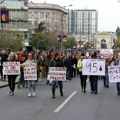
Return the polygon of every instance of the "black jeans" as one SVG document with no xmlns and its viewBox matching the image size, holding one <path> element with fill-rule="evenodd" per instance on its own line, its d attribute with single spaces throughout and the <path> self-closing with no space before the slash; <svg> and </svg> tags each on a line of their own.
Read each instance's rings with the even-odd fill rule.
<svg viewBox="0 0 120 120">
<path fill-rule="evenodd" d="M 82 71 L 79 72 L 80 77 L 81 85 L 82 90 L 86 90 L 86 85 L 87 75 L 82 75 Z"/>
<path fill-rule="evenodd" d="M 3 70 L 2 72 L 3 68 L 4 67 L 0 66 L 0 73 L 2 80 L 3 78 Z"/>
<path fill-rule="evenodd" d="M 15 88 L 15 81 L 17 76 L 15 75 L 8 75 L 8 83 L 10 90 L 10 91 L 14 92 Z"/>
<path fill-rule="evenodd" d="M 51 86 L 52 84 L 52 95 L 55 96 L 56 83 L 57 84 L 58 83 L 60 91 L 61 97 L 63 94 L 63 90 L 62 92 L 63 88 L 63 82 L 61 81 L 52 81 Z"/>
<path fill-rule="evenodd" d="M 98 92 L 98 76 L 90 76 L 90 80 L 91 92 Z"/>
</svg>

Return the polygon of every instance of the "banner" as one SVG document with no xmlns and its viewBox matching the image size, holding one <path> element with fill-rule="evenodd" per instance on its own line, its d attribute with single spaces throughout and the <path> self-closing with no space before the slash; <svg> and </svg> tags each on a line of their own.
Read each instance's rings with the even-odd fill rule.
<svg viewBox="0 0 120 120">
<path fill-rule="evenodd" d="M 83 63 L 82 72 L 83 75 L 91 75 L 104 76 L 105 74 L 105 60 L 101 59 L 83 59 Z"/>
<path fill-rule="evenodd" d="M 9 11 L 7 10 L 1 10 L 1 23 L 9 23 Z"/>
<path fill-rule="evenodd" d="M 113 49 L 100 49 L 100 52 L 101 58 L 112 58 L 113 56 Z"/>
<path fill-rule="evenodd" d="M 20 74 L 20 62 L 3 62 L 3 74 L 6 75 L 16 75 Z"/>
<path fill-rule="evenodd" d="M 49 70 L 49 80 L 51 81 L 55 80 L 53 81 L 65 81 L 66 79 L 66 68 L 64 67 L 50 67 Z"/>
<path fill-rule="evenodd" d="M 29 63 L 25 63 L 24 72 L 24 80 L 37 80 L 37 67 L 36 63 L 32 63 L 28 62 Z"/>
<path fill-rule="evenodd" d="M 120 82 L 120 66 L 118 65 L 114 66 L 108 66 L 108 70 L 109 80 L 110 83 Z"/>
</svg>

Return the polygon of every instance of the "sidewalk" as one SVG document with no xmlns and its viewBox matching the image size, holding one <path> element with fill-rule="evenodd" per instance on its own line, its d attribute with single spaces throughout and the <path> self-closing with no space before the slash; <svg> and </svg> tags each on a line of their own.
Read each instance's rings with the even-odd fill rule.
<svg viewBox="0 0 120 120">
<path fill-rule="evenodd" d="M 0 77 L 0 88 L 3 88 L 8 86 L 8 79 L 6 78 L 5 82 L 3 79 L 2 81 Z M 16 83 L 17 83 L 19 79 L 19 75 L 16 79 Z"/>
</svg>

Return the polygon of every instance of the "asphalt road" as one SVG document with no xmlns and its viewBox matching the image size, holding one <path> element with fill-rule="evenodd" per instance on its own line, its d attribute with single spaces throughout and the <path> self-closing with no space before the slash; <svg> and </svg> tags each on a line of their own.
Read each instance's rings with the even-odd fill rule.
<svg viewBox="0 0 120 120">
<path fill-rule="evenodd" d="M 12 96 L 7 95 L 9 89 L 8 87 L 0 89 L 0 120 L 120 120 L 120 96 L 116 96 L 116 88 L 115 84 L 110 84 L 110 88 L 104 88 L 103 85 L 102 80 L 99 80 L 99 86 L 98 90 L 99 90 L 97 95 L 91 94 L 90 92 L 89 81 L 87 84 L 87 91 L 85 94 L 80 91 L 80 83 L 79 78 L 74 78 L 72 81 L 68 82 L 64 82 L 64 96 L 60 97 L 59 89 L 56 89 L 56 98 L 54 99 L 51 98 L 51 86 L 45 84 L 45 80 L 44 82 L 40 82 L 37 86 L 36 91 L 37 96 L 35 97 L 28 97 L 28 90 L 25 88 L 19 89 L 18 90 L 16 86 L 15 94 L 16 95 Z"/>
</svg>

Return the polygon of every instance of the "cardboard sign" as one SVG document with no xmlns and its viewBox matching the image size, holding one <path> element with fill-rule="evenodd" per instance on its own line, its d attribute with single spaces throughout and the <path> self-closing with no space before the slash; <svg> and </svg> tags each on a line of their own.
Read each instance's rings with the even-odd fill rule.
<svg viewBox="0 0 120 120">
<path fill-rule="evenodd" d="M 3 74 L 6 75 L 16 75 L 20 74 L 20 62 L 3 62 Z"/>
<path fill-rule="evenodd" d="M 101 49 L 100 52 L 101 58 L 112 58 L 113 56 L 113 49 Z"/>
<path fill-rule="evenodd" d="M 24 80 L 37 80 L 37 67 L 36 63 L 32 63 L 28 62 L 29 63 L 25 63 L 24 72 Z"/>
<path fill-rule="evenodd" d="M 91 75 L 104 76 L 105 74 L 105 60 L 101 59 L 83 59 L 83 63 L 82 72 L 83 75 Z"/>
<path fill-rule="evenodd" d="M 108 70 L 109 78 L 109 82 L 112 83 L 120 82 L 120 65 L 115 65 L 117 66 L 108 66 Z"/>
<path fill-rule="evenodd" d="M 53 81 L 65 81 L 66 79 L 66 68 L 62 67 L 50 67 L 49 70 L 49 80 L 51 81 L 55 80 Z"/>
</svg>

